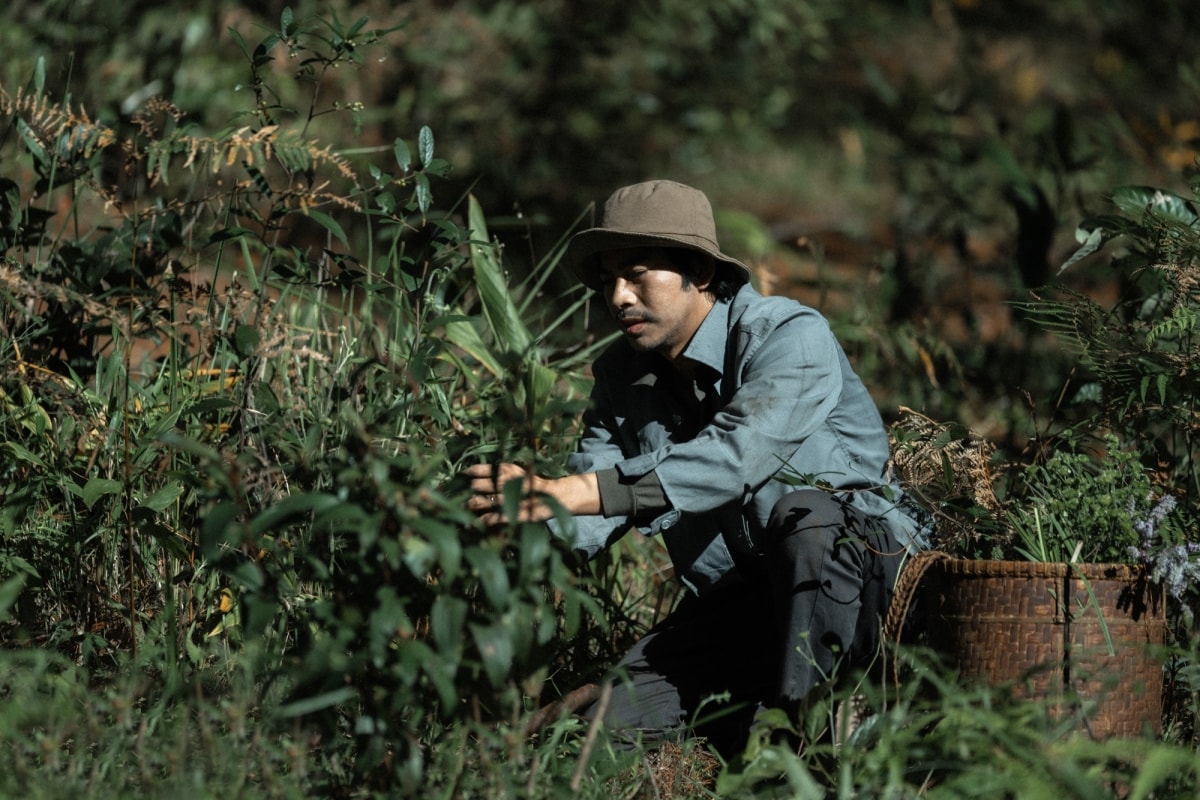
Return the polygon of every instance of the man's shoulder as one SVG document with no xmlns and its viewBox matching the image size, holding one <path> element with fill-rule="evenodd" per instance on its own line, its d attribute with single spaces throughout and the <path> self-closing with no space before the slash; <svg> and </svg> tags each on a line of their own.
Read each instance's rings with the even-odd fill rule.
<svg viewBox="0 0 1200 800">
<path fill-rule="evenodd" d="M 731 301 L 730 316 L 730 327 L 746 329 L 771 329 L 786 320 L 797 318 L 809 318 L 813 321 L 826 321 L 820 312 L 792 298 L 774 295 L 764 296 L 748 284 L 741 288 Z"/>
</svg>

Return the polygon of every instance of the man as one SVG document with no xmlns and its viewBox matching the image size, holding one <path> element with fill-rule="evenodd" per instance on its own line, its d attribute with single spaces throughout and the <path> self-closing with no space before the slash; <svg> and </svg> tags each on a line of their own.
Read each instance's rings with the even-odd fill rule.
<svg viewBox="0 0 1200 800">
<path fill-rule="evenodd" d="M 570 477 L 546 480 L 512 464 L 471 468 L 471 508 L 491 523 L 504 522 L 499 494 L 512 479 L 525 482 L 521 518 L 554 522 L 544 498 L 551 497 L 574 517 L 573 531 L 561 531 L 584 556 L 595 555 L 634 527 L 647 535 L 660 534 L 689 595 L 622 660 L 604 720 L 613 728 L 656 737 L 690 726 L 728 753 L 740 746 L 758 708 L 782 707 L 794 714 L 810 689 L 849 670 L 866 667 L 876 655 L 893 586 L 906 553 L 922 543 L 923 532 L 888 473 L 889 444 L 879 413 L 821 315 L 790 299 L 760 296 L 749 284 L 750 270 L 719 250 L 710 203 L 701 191 L 666 180 L 620 188 L 607 201 L 600 226 L 575 234 L 565 256 L 582 281 L 604 299 L 624 334 L 594 363 L 594 389 L 579 450 L 569 459 Z M 728 702 L 707 702 L 726 692 Z"/>
</svg>

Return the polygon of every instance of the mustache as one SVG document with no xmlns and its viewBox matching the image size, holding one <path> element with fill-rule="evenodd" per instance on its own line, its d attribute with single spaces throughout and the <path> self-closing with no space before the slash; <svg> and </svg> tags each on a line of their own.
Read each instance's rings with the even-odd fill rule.
<svg viewBox="0 0 1200 800">
<path fill-rule="evenodd" d="M 618 321 L 636 320 L 639 321 L 653 321 L 653 316 L 631 308 L 622 308 L 614 312 L 614 318 Z"/>
</svg>

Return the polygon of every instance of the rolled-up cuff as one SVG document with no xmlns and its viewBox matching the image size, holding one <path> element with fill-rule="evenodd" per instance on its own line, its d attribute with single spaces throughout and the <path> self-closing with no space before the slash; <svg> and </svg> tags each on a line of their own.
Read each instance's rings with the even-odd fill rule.
<svg viewBox="0 0 1200 800">
<path fill-rule="evenodd" d="M 616 468 L 598 470 L 596 474 L 603 515 L 607 517 L 626 516 L 635 522 L 652 518 L 670 509 L 670 503 L 657 476 L 653 471 L 633 480 L 623 478 Z"/>
</svg>

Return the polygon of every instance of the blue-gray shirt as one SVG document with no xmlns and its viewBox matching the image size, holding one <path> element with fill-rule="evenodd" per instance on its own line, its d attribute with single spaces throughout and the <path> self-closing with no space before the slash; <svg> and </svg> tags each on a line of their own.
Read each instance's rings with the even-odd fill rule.
<svg viewBox="0 0 1200 800">
<path fill-rule="evenodd" d="M 784 297 L 764 297 L 746 284 L 731 301 L 718 301 L 683 352 L 696 366 L 696 384 L 684 379 L 660 354 L 635 351 L 624 339 L 614 343 L 594 362 L 594 387 L 579 450 L 568 459 L 569 470 L 578 473 L 615 469 L 626 483 L 654 473 L 670 505 L 663 513 L 638 523 L 642 534 L 661 534 L 680 579 L 697 594 L 736 578 L 733 551 L 752 552 L 775 503 L 801 483 L 846 493 L 853 505 L 890 526 L 899 542 L 911 548 L 923 545 L 925 530 L 901 505 L 901 488 L 888 476 L 889 443 L 879 412 L 820 313 Z M 591 558 L 633 527 L 628 516 L 575 516 L 574 531 L 563 531 L 576 549 Z M 707 411 L 697 406 L 697 386 L 716 396 Z"/>
</svg>

